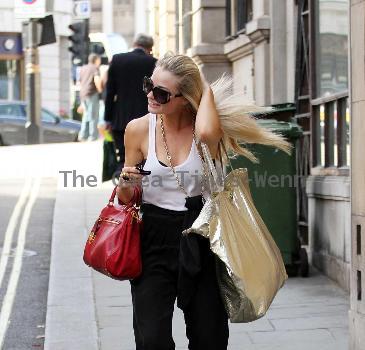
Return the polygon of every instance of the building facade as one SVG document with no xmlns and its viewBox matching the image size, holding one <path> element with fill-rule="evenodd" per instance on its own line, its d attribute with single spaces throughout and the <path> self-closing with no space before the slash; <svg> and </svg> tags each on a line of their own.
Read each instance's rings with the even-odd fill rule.
<svg viewBox="0 0 365 350">
<path fill-rule="evenodd" d="M 306 183 L 306 193 L 308 197 L 308 208 L 307 212 L 309 245 L 311 250 L 312 263 L 341 285 L 345 290 L 350 290 L 351 232 L 350 187 L 350 157 L 349 134 L 350 117 L 348 95 L 349 80 L 348 75 L 349 51 L 349 4 L 348 0 L 334 1 L 298 0 L 298 28 L 296 86 L 295 94 L 297 119 L 308 131 L 308 136 L 302 144 L 303 153 L 308 155 L 300 158 L 303 164 L 308 164 L 308 175 Z"/>
<path fill-rule="evenodd" d="M 169 50 L 190 55 L 201 68 L 208 80 L 212 81 L 225 72 L 232 73 L 234 80 L 234 90 L 244 93 L 245 101 L 267 106 L 296 106 L 293 118 L 303 127 L 303 136 L 297 144 L 297 169 L 299 174 L 298 199 L 298 232 L 309 253 L 310 262 L 336 281 L 347 291 L 350 287 L 350 257 L 351 253 L 349 151 L 348 67 L 348 0 L 254 0 L 191 0 L 187 1 L 149 0 L 149 30 L 156 40 L 155 55 L 160 56 Z"/>
<path fill-rule="evenodd" d="M 365 1 L 329 0 L 257 0 L 253 1 L 225 0 L 159 1 L 149 0 L 149 31 L 156 39 L 155 55 L 160 56 L 169 50 L 192 56 L 211 82 L 225 72 L 231 73 L 235 81 L 234 88 L 244 93 L 246 100 L 261 105 L 295 105 L 294 119 L 302 126 L 304 133 L 297 145 L 297 172 L 301 175 L 298 188 L 298 231 L 309 252 L 310 262 L 350 292 L 351 306 L 349 317 L 351 350 L 365 349 L 365 305 L 364 301 L 365 279 L 365 239 L 363 234 L 365 222 L 365 171 L 361 141 L 365 131 L 363 114 L 365 93 L 364 56 Z"/>
<path fill-rule="evenodd" d="M 39 53 L 41 73 L 41 90 L 42 106 L 48 108 L 58 114 L 68 113 L 70 106 L 70 82 L 71 62 L 68 48 L 69 44 L 68 39 L 69 31 L 68 26 L 72 20 L 72 0 L 54 0 L 54 12 L 53 12 L 57 42 L 39 48 Z M 0 51 L 0 99 L 11 100 L 25 99 L 25 78 L 24 55 L 22 45 L 22 21 L 15 18 L 14 13 L 14 6 L 12 1 L 6 1 L 2 0 L 0 3 L 0 39 L 2 48 Z M 15 41 L 15 50 L 6 50 L 6 43 L 12 40 Z"/>
<path fill-rule="evenodd" d="M 116 33 L 122 35 L 125 39 L 130 47 L 132 47 L 135 34 L 146 31 L 147 0 L 91 0 L 91 7 L 92 15 L 90 19 L 90 32 L 95 33 L 101 32 L 106 33 Z"/>
<path fill-rule="evenodd" d="M 163 0 L 149 0 L 149 30 L 156 40 L 155 55 L 159 57 L 169 50 L 190 55 L 198 64 L 209 81 L 213 81 L 225 72 L 231 73 L 234 79 L 234 90 L 244 93 L 245 101 L 267 106 L 293 106 L 295 110 L 292 117 L 303 128 L 303 135 L 297 144 L 298 200 L 298 232 L 309 253 L 310 263 L 351 293 L 350 327 L 352 332 L 351 349 L 364 349 L 365 310 L 363 293 L 365 268 L 363 228 L 365 190 L 364 173 L 360 140 L 365 131 L 361 113 L 365 90 L 364 69 L 364 49 L 365 1 L 330 0 Z M 352 67 L 351 80 L 349 75 L 350 55 L 350 32 L 349 23 L 351 23 Z M 350 126 L 352 122 L 352 153 L 350 155 Z M 349 99 L 349 87 L 352 78 L 352 100 Z M 351 200 L 351 180 L 352 184 L 352 205 Z"/>
<path fill-rule="evenodd" d="M 351 271 L 351 308 L 349 313 L 350 343 L 350 350 L 356 350 L 365 349 L 365 296 L 364 292 L 365 288 L 365 238 L 364 234 L 365 228 L 365 167 L 363 159 L 363 145 L 362 140 L 365 133 L 364 113 L 365 105 L 365 48 L 364 44 L 365 22 L 365 0 L 359 1 L 351 1 L 350 8 L 350 21 L 351 25 L 350 32 L 350 51 L 351 55 L 350 66 L 350 71 L 351 87 L 350 91 L 351 121 L 351 194 L 351 226 L 352 248 Z"/>
</svg>

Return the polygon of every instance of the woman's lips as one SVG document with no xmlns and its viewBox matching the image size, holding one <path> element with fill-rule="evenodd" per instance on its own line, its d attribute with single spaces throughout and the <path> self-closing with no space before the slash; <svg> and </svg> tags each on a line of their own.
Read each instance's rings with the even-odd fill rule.
<svg viewBox="0 0 365 350">
<path fill-rule="evenodd" d="M 149 105 L 153 107 L 158 107 L 161 105 L 156 103 L 155 103 L 151 101 L 148 101 Z"/>
</svg>

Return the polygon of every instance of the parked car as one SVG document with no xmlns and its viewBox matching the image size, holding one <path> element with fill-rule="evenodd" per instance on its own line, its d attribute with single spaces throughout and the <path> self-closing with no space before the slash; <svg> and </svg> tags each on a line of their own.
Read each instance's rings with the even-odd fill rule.
<svg viewBox="0 0 365 350">
<path fill-rule="evenodd" d="M 26 103 L 23 101 L 0 101 L 0 145 L 7 145 L 26 144 L 26 132 L 25 125 L 27 120 L 26 115 Z M 59 116 L 44 108 L 41 109 L 41 119 L 43 131 L 43 142 L 45 143 L 68 142 L 77 141 L 78 133 L 82 124 L 78 121 L 63 119 Z"/>
</svg>

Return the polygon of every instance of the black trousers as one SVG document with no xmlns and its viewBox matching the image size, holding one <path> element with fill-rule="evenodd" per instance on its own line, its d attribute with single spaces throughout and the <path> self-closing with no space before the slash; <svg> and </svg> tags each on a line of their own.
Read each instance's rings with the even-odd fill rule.
<svg viewBox="0 0 365 350">
<path fill-rule="evenodd" d="M 125 130 L 112 130 L 112 134 L 113 136 L 118 166 L 117 164 L 117 169 L 118 175 L 117 173 L 118 177 L 121 171 L 124 166 L 125 159 L 125 155 L 124 138 Z"/>
<path fill-rule="evenodd" d="M 179 246 L 182 230 L 183 214 L 153 206 L 153 210 L 142 208 L 143 214 L 143 230 L 141 236 L 143 271 L 139 277 L 131 281 L 131 288 L 133 307 L 133 323 L 136 345 L 136 350 L 175 350 L 175 345 L 172 335 L 172 320 L 175 300 L 177 295 L 179 263 Z M 186 325 L 186 333 L 189 343 L 189 350 L 227 350 L 229 332 L 228 325 L 228 317 L 221 299 L 216 279 L 214 254 L 209 250 L 209 242 L 203 238 L 205 244 L 202 253 L 202 270 L 199 276 L 195 295 L 183 311 Z"/>
</svg>

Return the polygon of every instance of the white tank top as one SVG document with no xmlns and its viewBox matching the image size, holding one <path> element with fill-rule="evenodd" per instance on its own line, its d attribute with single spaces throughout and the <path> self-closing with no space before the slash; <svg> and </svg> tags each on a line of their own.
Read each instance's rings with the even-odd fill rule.
<svg viewBox="0 0 365 350">
<path fill-rule="evenodd" d="M 186 211 L 185 202 L 186 195 L 179 186 L 175 177 L 170 167 L 162 165 L 159 161 L 156 154 L 156 121 L 157 115 L 149 113 L 149 140 L 148 153 L 144 169 L 151 171 L 150 175 L 144 177 L 142 182 L 143 190 L 142 201 L 163 208 L 178 211 Z M 195 196 L 201 194 L 202 167 L 201 160 L 195 142 L 193 140 L 190 152 L 186 160 L 182 163 L 174 167 L 179 177 L 181 182 L 189 197 Z"/>
</svg>

